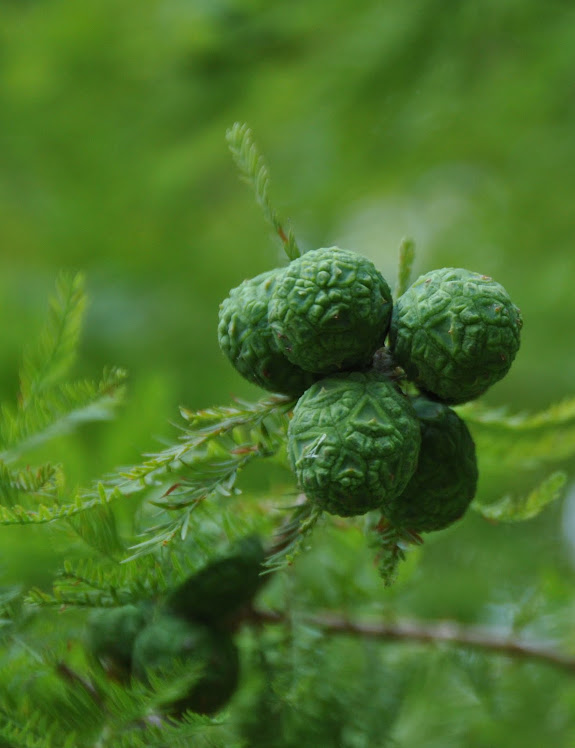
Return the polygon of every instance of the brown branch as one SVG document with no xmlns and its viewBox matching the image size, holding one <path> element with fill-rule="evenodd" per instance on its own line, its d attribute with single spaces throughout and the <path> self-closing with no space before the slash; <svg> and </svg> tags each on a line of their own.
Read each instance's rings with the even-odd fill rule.
<svg viewBox="0 0 575 748">
<path fill-rule="evenodd" d="M 575 657 L 557 651 L 546 641 L 526 641 L 488 628 L 476 626 L 464 626 L 453 621 L 431 622 L 411 621 L 407 620 L 396 622 L 367 622 L 355 621 L 331 614 L 306 616 L 302 619 L 306 624 L 318 627 L 328 634 L 354 635 L 372 639 L 391 640 L 404 643 L 413 642 L 434 644 L 447 643 L 462 647 L 482 650 L 520 659 L 537 661 L 575 674 Z M 289 621 L 287 614 L 261 610 L 253 612 L 253 622 L 283 624 Z"/>
</svg>

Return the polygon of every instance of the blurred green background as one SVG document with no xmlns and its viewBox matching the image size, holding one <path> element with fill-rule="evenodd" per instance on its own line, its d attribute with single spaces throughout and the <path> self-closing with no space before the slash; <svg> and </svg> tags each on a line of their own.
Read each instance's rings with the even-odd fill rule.
<svg viewBox="0 0 575 748">
<path fill-rule="evenodd" d="M 418 243 L 417 274 L 444 265 L 462 266 L 493 276 L 505 286 L 526 317 L 522 350 L 509 376 L 489 393 L 489 399 L 519 408 L 542 406 L 572 391 L 575 367 L 572 345 L 575 211 L 575 8 L 572 3 L 502 0 L 464 3 L 441 0 L 271 3 L 254 0 L 82 0 L 3 2 L 1 27 L 0 154 L 1 309 L 4 320 L 0 347 L 2 391 L 10 391 L 21 346 L 41 319 L 56 274 L 62 267 L 86 271 L 92 300 L 81 362 L 90 373 L 112 362 L 130 370 L 133 397 L 157 397 L 157 427 L 179 402 L 198 408 L 257 391 L 238 378 L 217 350 L 216 329 L 219 301 L 241 280 L 284 261 L 247 189 L 239 182 L 225 143 L 225 130 L 236 120 L 249 122 L 271 168 L 273 200 L 305 248 L 337 244 L 367 254 L 393 281 L 399 239 L 407 233 Z"/>
<path fill-rule="evenodd" d="M 129 401 L 115 424 L 90 427 L 52 447 L 66 456 L 72 481 L 85 482 L 160 446 L 181 403 L 195 409 L 229 402 L 233 396 L 257 398 L 261 392 L 240 378 L 219 352 L 216 333 L 218 306 L 232 286 L 285 260 L 248 191 L 240 182 L 225 143 L 225 130 L 236 120 L 249 122 L 271 168 L 272 200 L 305 249 L 336 244 L 369 256 L 393 284 L 399 241 L 405 234 L 417 241 L 416 275 L 441 266 L 460 266 L 492 276 L 504 285 L 524 315 L 523 346 L 508 376 L 488 393 L 485 401 L 517 410 L 541 408 L 573 393 L 575 300 L 575 5 L 568 1 L 520 0 L 300 1 L 276 3 L 259 0 L 3 0 L 0 11 L 0 291 L 0 390 L 5 399 L 15 397 L 21 349 L 40 329 L 57 273 L 63 269 L 85 271 L 91 300 L 79 365 L 80 373 L 96 377 L 105 364 L 123 365 L 130 373 Z M 501 621 L 545 566 L 544 587 L 559 607 L 571 598 L 565 587 L 574 582 L 566 544 L 561 544 L 561 509 L 555 506 L 528 527 L 494 529 L 473 515 L 459 531 L 425 550 L 427 585 L 402 600 L 408 614 Z M 554 723 L 556 746 L 570 709 L 569 702 Z M 504 580 L 494 593 L 490 580 L 499 573 Z M 459 569 L 445 590 L 443 578 Z M 473 745 L 520 745 L 485 741 Z"/>
</svg>

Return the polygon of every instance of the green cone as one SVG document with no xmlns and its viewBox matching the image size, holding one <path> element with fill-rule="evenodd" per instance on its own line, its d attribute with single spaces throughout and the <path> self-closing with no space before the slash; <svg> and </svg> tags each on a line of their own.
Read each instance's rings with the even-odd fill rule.
<svg viewBox="0 0 575 748">
<path fill-rule="evenodd" d="M 418 396 L 413 402 L 421 429 L 421 446 L 416 470 L 401 495 L 387 505 L 384 510 L 385 517 L 395 525 L 419 532 L 443 529 L 462 517 L 475 495 L 478 477 L 478 471 L 474 443 L 465 422 L 450 407 Z"/>
<path fill-rule="evenodd" d="M 300 488 L 311 500 L 330 513 L 343 516 L 360 515 L 390 501 L 402 492 L 414 471 L 420 446 L 420 429 L 410 400 L 400 393 L 389 380 L 374 372 L 364 373 L 355 372 L 329 377 L 314 384 L 297 402 L 288 430 L 288 455 Z"/>
<path fill-rule="evenodd" d="M 396 301 L 390 331 L 390 346 L 397 362 L 416 385 L 429 396 L 449 404 L 458 404 L 477 398 L 507 373 L 519 348 L 522 320 L 519 309 L 513 304 L 504 288 L 490 278 L 464 269 L 443 268 L 423 275 Z"/>
<path fill-rule="evenodd" d="M 391 293 L 387 283 L 371 261 L 353 252 L 332 247 L 310 251 L 290 263 L 278 280 L 270 299 L 269 320 L 279 345 L 287 358 L 302 369 L 320 374 L 324 374 L 368 366 L 374 353 L 383 343 L 390 323 L 392 306 Z"/>
<path fill-rule="evenodd" d="M 210 714 L 222 708 L 233 694 L 237 686 L 239 674 L 239 661 L 237 648 L 230 636 L 212 630 L 205 625 L 189 622 L 177 617 L 164 615 L 143 629 L 135 641 L 133 653 L 133 670 L 135 676 L 146 681 L 152 673 L 159 674 L 177 666 L 178 661 L 202 668 L 199 677 L 195 668 L 190 668 L 190 683 L 177 679 L 178 694 L 162 706 L 167 713 L 178 715 L 188 710 L 204 714 Z"/>
<path fill-rule="evenodd" d="M 88 620 L 87 635 L 87 644 L 90 651 L 113 677 L 120 679 L 128 676 L 132 665 L 132 650 L 134 642 L 138 634 L 144 627 L 147 621 L 147 615 L 143 607 L 132 605 L 126 605 L 121 607 L 100 609 L 93 611 Z"/>
<path fill-rule="evenodd" d="M 218 335 L 220 348 L 240 374 L 250 381 L 267 390 L 288 395 L 298 396 L 317 378 L 290 362 L 279 348 L 272 330 L 268 323 L 268 305 L 272 291 L 284 271 L 278 269 L 266 272 L 246 281 L 231 291 L 229 296 L 220 304 Z"/>
</svg>

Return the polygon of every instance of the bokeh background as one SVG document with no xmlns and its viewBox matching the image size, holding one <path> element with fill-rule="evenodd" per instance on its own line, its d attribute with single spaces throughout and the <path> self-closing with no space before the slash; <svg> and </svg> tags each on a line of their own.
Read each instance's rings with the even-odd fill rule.
<svg viewBox="0 0 575 748">
<path fill-rule="evenodd" d="M 416 275 L 441 266 L 465 267 L 492 276 L 504 285 L 525 316 L 522 348 L 508 376 L 485 396 L 487 402 L 517 411 L 540 409 L 574 393 L 575 257 L 575 4 L 566 0 L 410 0 L 305 1 L 211 0 L 3 0 L 0 11 L 0 385 L 4 400 L 15 397 L 21 348 L 38 333 L 59 271 L 85 271 L 90 299 L 78 373 L 95 377 L 109 363 L 130 371 L 129 400 L 115 423 L 89 427 L 51 447 L 53 456 L 65 455 L 72 482 L 86 482 L 159 446 L 172 429 L 179 403 L 195 408 L 227 403 L 235 396 L 255 399 L 261 393 L 234 372 L 217 348 L 217 307 L 232 286 L 285 260 L 246 187 L 239 180 L 226 146 L 225 131 L 236 120 L 249 122 L 271 168 L 272 200 L 305 249 L 336 244 L 369 256 L 393 284 L 399 243 L 406 234 L 417 242 Z M 426 550 L 427 585 L 403 600 L 409 614 L 501 621 L 547 569 L 559 611 L 573 610 L 569 588 L 573 581 L 568 498 L 528 526 L 494 529 L 475 516 L 467 519 L 457 535 Z M 534 685 L 509 720 L 521 744 L 495 734 L 467 745 L 531 745 L 532 728 L 519 729 L 526 711 L 543 718 Z M 545 727 L 559 746 L 569 723 L 568 706 Z M 4 561 L 7 578 L 18 576 L 21 559 Z M 438 726 L 437 745 L 448 745 Z"/>
</svg>

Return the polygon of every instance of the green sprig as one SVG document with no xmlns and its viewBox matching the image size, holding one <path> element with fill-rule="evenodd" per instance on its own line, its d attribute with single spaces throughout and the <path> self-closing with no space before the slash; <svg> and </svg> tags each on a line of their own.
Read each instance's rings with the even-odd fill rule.
<svg viewBox="0 0 575 748">
<path fill-rule="evenodd" d="M 561 497 L 567 481 L 567 474 L 561 471 L 557 471 L 548 476 L 527 494 L 518 496 L 506 495 L 496 502 L 489 504 L 483 504 L 479 501 L 474 501 L 472 505 L 478 512 L 488 519 L 496 521 L 511 522 L 517 522 L 531 519 L 538 515 L 546 506 Z"/>
<path fill-rule="evenodd" d="M 415 256 L 415 242 L 409 238 L 403 238 L 400 244 L 399 251 L 399 257 L 398 276 L 394 294 L 394 298 L 397 299 L 406 291 L 410 284 L 410 280 Z"/>
<path fill-rule="evenodd" d="M 269 173 L 266 163 L 255 142 L 250 128 L 244 123 L 236 123 L 226 131 L 227 142 L 235 162 L 243 179 L 252 187 L 256 200 L 263 212 L 265 218 L 279 237 L 282 243 L 287 256 L 291 260 L 300 256 L 301 252 L 298 246 L 291 228 L 285 230 L 278 216 L 269 199 Z"/>
<path fill-rule="evenodd" d="M 419 534 L 406 528 L 401 528 L 390 523 L 385 517 L 381 516 L 376 524 L 369 528 L 370 545 L 375 549 L 378 571 L 386 587 L 392 586 L 396 580 L 398 572 L 399 564 L 406 558 L 406 550 L 411 546 L 420 545 L 424 542 Z"/>
<path fill-rule="evenodd" d="M 295 559 L 304 549 L 304 543 L 310 535 L 323 513 L 318 507 L 305 498 L 303 501 L 290 508 L 292 512 L 290 516 L 278 529 L 273 539 L 272 546 L 266 555 L 265 567 L 266 573 L 276 572 L 292 564 Z"/>
</svg>

